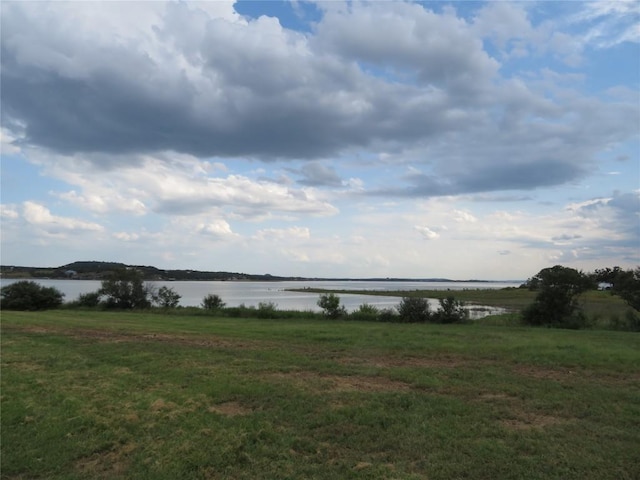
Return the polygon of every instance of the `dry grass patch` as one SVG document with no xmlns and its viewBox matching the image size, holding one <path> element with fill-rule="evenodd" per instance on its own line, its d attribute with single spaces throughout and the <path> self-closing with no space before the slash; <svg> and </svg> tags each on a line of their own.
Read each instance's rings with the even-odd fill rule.
<svg viewBox="0 0 640 480">
<path fill-rule="evenodd" d="M 272 378 L 277 379 L 283 379 L 294 384 L 297 387 L 314 392 L 345 392 L 349 391 L 370 392 L 407 391 L 411 389 L 411 385 L 404 382 L 397 381 L 381 376 L 341 375 L 324 374 L 315 372 L 305 371 L 297 371 L 286 373 L 275 373 L 268 375 Z"/>
<path fill-rule="evenodd" d="M 80 473 L 86 478 L 109 479 L 124 476 L 129 468 L 130 462 L 128 456 L 138 447 L 133 443 L 127 443 L 118 446 L 110 450 L 95 453 L 87 457 L 82 458 L 76 461 L 74 466 L 76 471 Z"/>
</svg>

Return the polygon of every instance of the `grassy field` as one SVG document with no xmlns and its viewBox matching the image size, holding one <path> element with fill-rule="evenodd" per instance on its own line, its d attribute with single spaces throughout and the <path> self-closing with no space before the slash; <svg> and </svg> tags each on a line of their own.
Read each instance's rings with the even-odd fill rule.
<svg viewBox="0 0 640 480">
<path fill-rule="evenodd" d="M 2 312 L 1 471 L 2 479 L 429 479 L 638 479 L 640 472 L 640 334 L 608 331 L 575 331 L 479 325 L 417 325 L 317 320 L 269 320 L 61 310 L 44 312 Z"/>
</svg>

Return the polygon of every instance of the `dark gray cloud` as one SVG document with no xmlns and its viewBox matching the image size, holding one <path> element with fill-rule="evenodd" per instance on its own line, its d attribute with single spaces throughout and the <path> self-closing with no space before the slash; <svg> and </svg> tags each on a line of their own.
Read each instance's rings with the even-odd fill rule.
<svg viewBox="0 0 640 480">
<path fill-rule="evenodd" d="M 640 253 L 640 193 L 634 192 L 632 193 L 617 193 L 610 199 L 605 199 L 584 207 L 580 209 L 578 213 L 588 218 L 598 218 L 610 231 L 616 233 L 608 241 L 612 245 L 624 246 L 631 247 L 636 249 L 636 253 Z"/>
<path fill-rule="evenodd" d="M 378 193 L 424 196 L 537 188 L 571 182 L 592 169 L 595 152 L 638 133 L 638 105 L 565 95 L 563 104 L 531 89 L 516 79 L 501 79 L 498 62 L 487 54 L 471 27 L 450 13 L 438 15 L 417 4 L 387 3 L 356 4 L 346 13 L 327 12 L 310 35 L 289 31 L 269 17 L 234 23 L 205 13 L 185 3 L 169 3 L 162 14 L 145 23 L 154 27 L 126 30 L 113 32 L 99 22 L 83 26 L 94 6 L 90 1 L 67 9 L 54 2 L 45 8 L 26 2 L 2 2 L 1 47 L 2 125 L 24 144 L 64 154 L 86 154 L 86 160 L 104 168 L 116 167 L 141 153 L 180 152 L 200 157 L 317 160 L 343 156 L 363 150 L 398 153 L 408 148 L 420 153 L 419 166 L 428 165 L 432 173 L 406 178 L 407 187 L 381 188 Z M 342 181 L 329 166 L 312 162 L 299 170 L 304 185 L 339 186 Z"/>
<path fill-rule="evenodd" d="M 303 177 L 298 182 L 304 185 L 313 186 L 320 186 L 339 187 L 343 185 L 343 182 L 341 178 L 333 168 L 318 162 L 311 162 L 302 166 L 298 173 Z"/>
<path fill-rule="evenodd" d="M 581 176 L 586 172 L 577 165 L 542 160 L 525 164 L 504 162 L 498 165 L 488 165 L 484 168 L 471 169 L 453 174 L 432 174 L 412 173 L 402 177 L 409 185 L 390 188 L 382 188 L 372 191 L 371 194 L 397 196 L 416 196 L 425 197 L 509 190 L 526 190 L 546 186 L 559 185 Z"/>
</svg>

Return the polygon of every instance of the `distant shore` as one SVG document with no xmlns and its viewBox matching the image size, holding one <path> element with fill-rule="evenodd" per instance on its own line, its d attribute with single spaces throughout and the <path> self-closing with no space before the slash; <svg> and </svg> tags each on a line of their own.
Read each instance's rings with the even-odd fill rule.
<svg viewBox="0 0 640 480">
<path fill-rule="evenodd" d="M 455 280 L 447 278 L 403 278 L 381 277 L 358 278 L 279 276 L 268 274 L 253 274 L 217 271 L 177 270 L 166 270 L 151 266 L 128 265 L 116 262 L 80 261 L 57 267 L 30 267 L 10 265 L 0 265 L 0 277 L 6 279 L 42 279 L 91 280 L 103 280 L 116 271 L 122 269 L 135 269 L 141 272 L 145 281 L 258 281 L 262 282 L 297 281 L 353 281 L 376 282 L 382 281 L 389 282 L 445 282 L 468 283 L 491 283 L 500 281 L 475 279 Z"/>
</svg>

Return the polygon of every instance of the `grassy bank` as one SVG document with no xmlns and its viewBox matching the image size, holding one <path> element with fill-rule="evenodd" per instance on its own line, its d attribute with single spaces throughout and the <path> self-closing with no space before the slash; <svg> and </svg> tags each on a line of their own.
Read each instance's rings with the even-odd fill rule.
<svg viewBox="0 0 640 480">
<path fill-rule="evenodd" d="M 46 312 L 2 312 L 2 479 L 144 478 L 153 479 L 415 478 L 532 479 L 631 479 L 640 477 L 640 335 L 632 333 L 495 327 L 480 325 L 416 325 L 316 320 L 265 320 L 63 310 Z"/>
<path fill-rule="evenodd" d="M 415 297 L 441 299 L 450 296 L 469 304 L 483 305 L 504 308 L 513 312 L 519 312 L 533 302 L 537 292 L 516 288 L 490 289 L 444 290 L 416 290 L 408 291 L 404 290 L 390 291 L 350 290 L 337 290 L 312 288 L 294 289 L 290 291 L 309 292 L 321 294 L 327 293 L 368 295 L 378 296 Z M 607 327 L 612 320 L 622 318 L 626 315 L 630 308 L 623 300 L 605 291 L 593 291 L 586 292 L 580 296 L 580 304 L 585 313 L 593 322 L 597 326 Z"/>
</svg>

